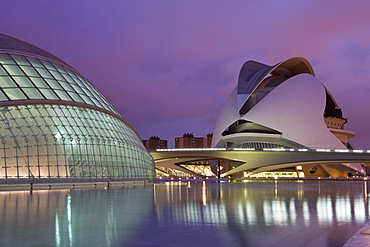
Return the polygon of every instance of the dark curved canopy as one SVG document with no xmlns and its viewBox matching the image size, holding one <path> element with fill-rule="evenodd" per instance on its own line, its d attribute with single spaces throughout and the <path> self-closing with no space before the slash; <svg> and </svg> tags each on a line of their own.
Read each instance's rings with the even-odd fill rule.
<svg viewBox="0 0 370 247">
<path fill-rule="evenodd" d="M 62 63 L 67 65 L 66 63 L 55 56 L 42 49 L 35 46 L 24 41 L 2 34 L 0 34 L 0 50 L 7 50 L 12 51 L 23 52 L 32 54 L 48 58 Z"/>
</svg>

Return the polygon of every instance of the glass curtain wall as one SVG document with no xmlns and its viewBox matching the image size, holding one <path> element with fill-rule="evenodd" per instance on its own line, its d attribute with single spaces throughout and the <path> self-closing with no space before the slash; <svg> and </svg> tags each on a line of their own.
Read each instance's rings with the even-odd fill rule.
<svg viewBox="0 0 370 247">
<path fill-rule="evenodd" d="M 143 145 L 141 140 L 131 127 L 121 120 L 118 112 L 97 89 L 86 79 L 69 66 L 49 59 L 19 54 L 1 53 L 0 59 L 0 181 L 15 179 L 26 179 L 31 182 L 44 179 L 89 181 L 94 180 L 153 180 L 155 176 L 154 161 Z M 92 105 L 84 107 L 80 104 Z M 39 101 L 45 99 L 45 104 Z M 73 102 L 79 103 L 73 106 Z M 113 113 L 108 114 L 104 110 Z"/>
<path fill-rule="evenodd" d="M 1 140 L 0 149 L 1 154 L 0 167 L 0 178 L 26 178 L 30 179 L 51 178 L 90 179 L 102 178 L 111 179 L 118 178 L 150 180 L 154 174 L 152 158 L 141 144 L 140 140 L 132 130 L 121 121 L 107 114 L 91 109 L 65 105 L 24 105 L 20 106 L 10 106 L 0 107 L 0 118 Z"/>
</svg>

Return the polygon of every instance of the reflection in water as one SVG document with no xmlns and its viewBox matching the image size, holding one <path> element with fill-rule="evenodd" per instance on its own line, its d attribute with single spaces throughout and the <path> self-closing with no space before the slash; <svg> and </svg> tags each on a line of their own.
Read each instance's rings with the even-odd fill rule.
<svg viewBox="0 0 370 247">
<path fill-rule="evenodd" d="M 367 183 L 350 181 L 290 182 L 275 181 L 271 182 L 225 183 L 217 184 L 207 183 L 207 188 L 203 182 L 200 186 L 195 184 L 184 186 L 180 183 L 172 183 L 171 186 L 183 189 L 181 195 L 187 198 L 182 200 L 179 195 L 173 194 L 170 205 L 162 195 L 163 184 L 156 185 L 156 206 L 158 221 L 161 226 L 167 225 L 171 216 L 177 225 L 183 227 L 192 226 L 197 227 L 206 225 L 212 227 L 216 227 L 228 231 L 226 242 L 231 243 L 235 246 L 269 246 L 275 244 L 279 246 L 298 242 L 309 246 L 319 244 L 330 246 L 342 245 L 367 221 L 369 214 L 369 207 L 367 203 Z M 220 197 L 215 195 L 219 192 Z M 172 213 L 168 213 L 169 209 Z"/>
<path fill-rule="evenodd" d="M 153 186 L 138 185 L 140 186 L 126 186 L 126 189 L 98 190 L 37 190 L 31 193 L 27 191 L 17 192 L 0 192 L 0 200 L 4 203 L 0 215 L 0 246 L 74 246 L 118 246 L 127 242 L 132 235 L 132 230 L 138 227 L 148 215 L 153 205 Z"/>
<path fill-rule="evenodd" d="M 172 182 L 149 185 L 134 185 L 116 189 L 56 190 L 44 191 L 0 192 L 0 200 L 3 204 L 0 210 L 0 246 L 140 246 L 298 246 L 341 246 L 365 223 L 369 216 L 368 193 L 368 182 L 358 182 L 350 181 L 290 182 L 284 181 L 235 183 L 187 182 Z"/>
</svg>

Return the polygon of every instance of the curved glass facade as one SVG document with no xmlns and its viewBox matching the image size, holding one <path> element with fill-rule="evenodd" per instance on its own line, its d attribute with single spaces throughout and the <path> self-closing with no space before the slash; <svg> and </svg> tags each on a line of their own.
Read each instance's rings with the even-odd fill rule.
<svg viewBox="0 0 370 247">
<path fill-rule="evenodd" d="M 0 82 L 1 88 L 0 97 L 0 101 L 25 100 L 47 99 L 56 100 L 70 101 L 83 103 L 103 108 L 112 112 L 119 114 L 111 104 L 107 100 L 90 82 L 75 71 L 70 68 L 44 60 L 25 56 L 0 53 Z"/>
<path fill-rule="evenodd" d="M 52 60 L 53 56 L 41 57 L 39 52 L 35 55 L 20 51 L 6 50 L 1 46 L 3 37 L 20 42 L 24 46 L 33 46 L 8 36 L 0 35 L 0 164 L 0 182 L 25 180 L 29 182 L 56 181 L 99 181 L 122 180 L 153 180 L 155 176 L 154 164 L 153 159 L 143 145 L 141 140 L 135 131 L 119 114 L 116 110 L 99 91 L 85 78 L 72 68 L 59 60 Z"/>
</svg>

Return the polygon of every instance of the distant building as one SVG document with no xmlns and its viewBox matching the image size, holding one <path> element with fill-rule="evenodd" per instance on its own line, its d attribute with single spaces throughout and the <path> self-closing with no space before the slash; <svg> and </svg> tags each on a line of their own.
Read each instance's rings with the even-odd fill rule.
<svg viewBox="0 0 370 247">
<path fill-rule="evenodd" d="M 167 147 L 167 140 L 162 140 L 157 136 L 152 136 L 148 139 L 150 140 L 143 140 L 143 143 L 145 147 L 149 150 L 160 149 L 166 149 Z"/>
<path fill-rule="evenodd" d="M 191 133 L 186 133 L 182 136 L 184 137 L 176 137 L 175 140 L 175 148 L 202 148 L 211 147 L 212 139 L 213 134 L 207 134 L 207 137 L 193 137 L 195 136 Z"/>
</svg>

